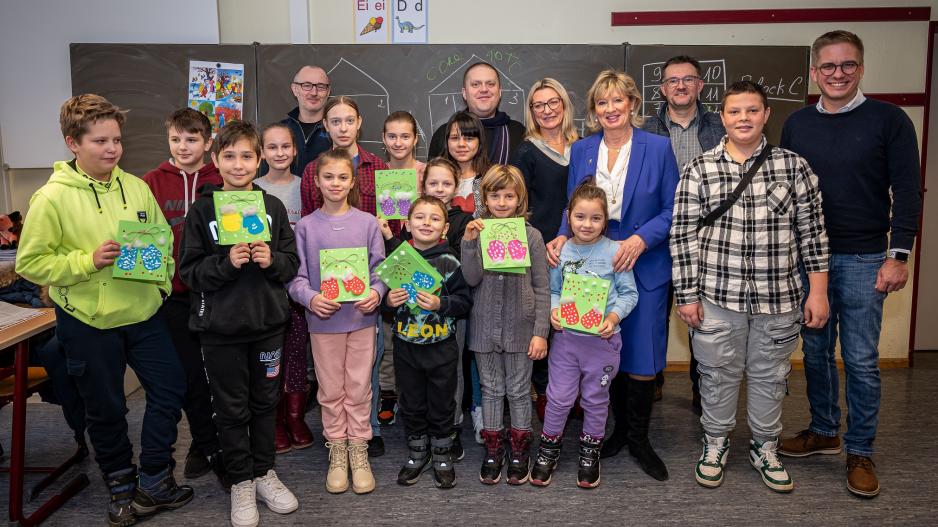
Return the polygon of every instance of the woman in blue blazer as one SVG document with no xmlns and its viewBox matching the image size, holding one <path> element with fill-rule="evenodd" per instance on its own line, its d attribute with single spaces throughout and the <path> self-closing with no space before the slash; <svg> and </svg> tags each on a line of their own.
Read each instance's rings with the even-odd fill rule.
<svg viewBox="0 0 938 527">
<path fill-rule="evenodd" d="M 623 344 L 618 374 L 610 387 L 610 397 L 615 418 L 615 429 L 602 448 L 602 457 L 613 456 L 626 446 L 645 472 L 660 481 L 668 478 L 667 468 L 654 451 L 647 437 L 655 388 L 655 375 L 665 367 L 667 348 L 667 320 L 670 309 L 668 292 L 671 278 L 671 261 L 668 246 L 674 196 L 679 177 L 678 167 L 668 138 L 646 133 L 640 129 L 641 95 L 633 79 L 622 72 L 606 70 L 599 74 L 588 94 L 589 124 L 597 133 L 575 143 L 571 149 L 567 188 L 568 199 L 577 186 L 589 178 L 606 191 L 610 217 L 607 236 L 621 243 L 614 262 L 617 270 L 628 269 L 633 271 L 639 292 L 638 305 L 620 324 Z M 569 232 L 565 214 L 558 237 L 548 245 L 548 258 L 554 266 Z"/>
</svg>

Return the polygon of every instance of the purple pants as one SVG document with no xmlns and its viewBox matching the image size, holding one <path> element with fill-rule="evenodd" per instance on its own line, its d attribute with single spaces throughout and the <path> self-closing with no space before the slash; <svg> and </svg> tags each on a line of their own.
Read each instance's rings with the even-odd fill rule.
<svg viewBox="0 0 938 527">
<path fill-rule="evenodd" d="M 605 426 L 608 413 L 609 389 L 612 380 L 618 371 L 622 341 L 618 332 L 607 340 L 600 337 L 566 330 L 554 334 L 548 358 L 549 380 L 547 390 L 547 403 L 543 428 L 543 434 L 551 436 L 563 435 L 567 417 L 579 394 L 584 415 L 582 432 L 596 438 L 605 436 Z"/>
<path fill-rule="evenodd" d="M 288 393 L 307 392 L 307 345 L 309 336 L 305 314 L 305 308 L 299 304 L 290 301 L 290 317 L 287 322 L 285 330 L 282 361 L 283 369 L 283 391 Z"/>
</svg>

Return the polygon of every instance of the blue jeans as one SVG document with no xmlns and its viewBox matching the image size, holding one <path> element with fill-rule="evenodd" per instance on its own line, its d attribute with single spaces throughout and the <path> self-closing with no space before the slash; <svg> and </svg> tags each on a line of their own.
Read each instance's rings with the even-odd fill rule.
<svg viewBox="0 0 938 527">
<path fill-rule="evenodd" d="M 380 408 L 380 395 L 379 372 L 384 353 L 383 325 L 380 316 L 377 323 L 375 358 L 372 373 L 372 393 L 371 424 L 373 432 L 373 436 L 381 436 L 381 430 L 377 415 Z"/>
<path fill-rule="evenodd" d="M 878 419 L 881 391 L 878 348 L 882 319 L 883 304 L 886 294 L 874 290 L 877 274 L 885 259 L 885 253 L 855 254 L 836 254 L 831 255 L 828 291 L 830 307 L 830 319 L 822 329 L 804 328 L 802 333 L 807 391 L 812 417 L 810 430 L 819 435 L 833 437 L 838 434 L 841 416 L 839 401 L 839 381 L 835 355 L 835 347 L 839 333 L 846 380 L 847 432 L 843 435 L 846 453 L 872 457 Z"/>
</svg>

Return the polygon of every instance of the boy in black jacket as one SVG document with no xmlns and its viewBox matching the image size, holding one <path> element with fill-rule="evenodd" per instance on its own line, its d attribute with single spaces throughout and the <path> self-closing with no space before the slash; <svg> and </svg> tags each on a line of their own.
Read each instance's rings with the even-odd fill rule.
<svg viewBox="0 0 938 527">
<path fill-rule="evenodd" d="M 206 186 L 188 213 L 180 249 L 180 276 L 193 293 L 190 328 L 200 334 L 206 372 L 209 380 L 220 444 L 231 490 L 231 524 L 236 527 L 252 527 L 259 522 L 256 500 L 262 500 L 272 511 L 283 514 L 291 512 L 299 506 L 296 498 L 280 481 L 273 470 L 275 417 L 280 385 L 280 362 L 284 328 L 289 309 L 285 284 L 295 276 L 299 263 L 294 237 L 284 205 L 275 197 L 263 193 L 271 239 L 220 247 L 213 197 L 215 191 L 263 191 L 252 183 L 260 161 L 260 141 L 256 129 L 249 123 L 234 121 L 221 130 L 215 141 L 212 157 L 224 182 L 223 187 Z"/>
<path fill-rule="evenodd" d="M 416 303 L 422 309 L 415 314 L 407 304 L 408 292 L 400 288 L 388 292 L 385 311 L 393 312 L 394 366 L 400 392 L 399 401 L 410 453 L 398 476 L 398 484 L 409 485 L 416 483 L 427 464 L 432 460 L 436 486 L 449 489 L 455 485 L 455 474 L 452 464 L 454 401 L 459 353 L 456 335 L 456 318 L 468 315 L 471 307 L 470 290 L 462 275 L 459 260 L 442 237 L 448 228 L 446 205 L 436 197 L 422 196 L 415 201 L 409 211 L 407 227 L 413 237 L 411 244 L 445 279 L 438 296 L 419 291 Z"/>
</svg>

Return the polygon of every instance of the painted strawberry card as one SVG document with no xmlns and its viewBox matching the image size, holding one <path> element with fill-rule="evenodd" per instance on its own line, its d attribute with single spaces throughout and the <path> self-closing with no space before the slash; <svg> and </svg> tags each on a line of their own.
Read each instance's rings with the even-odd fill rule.
<svg viewBox="0 0 938 527">
<path fill-rule="evenodd" d="M 375 194 L 377 198 L 377 217 L 385 219 L 406 219 L 412 203 L 418 197 L 417 176 L 416 169 L 394 169 L 392 170 L 375 170 Z"/>
<path fill-rule="evenodd" d="M 161 282 L 166 281 L 168 256 L 171 255 L 171 230 L 168 225 L 162 224 L 141 223 L 130 221 L 119 221 L 115 241 L 121 245 L 121 251 L 113 266 L 112 277 L 117 278 L 135 280 Z"/>
<path fill-rule="evenodd" d="M 234 245 L 241 242 L 267 241 L 271 239 L 262 191 L 215 191 L 213 195 L 217 223 L 218 245 Z"/>
<path fill-rule="evenodd" d="M 480 232 L 480 239 L 484 269 L 500 271 L 531 266 L 524 218 L 506 218 L 504 219 L 487 219 L 483 220 L 485 228 Z"/>
<path fill-rule="evenodd" d="M 320 291 L 327 299 L 339 302 L 357 301 L 366 298 L 370 290 L 370 275 L 367 248 L 360 247 L 358 248 L 328 249 L 320 250 L 320 274 L 321 278 Z"/>
<path fill-rule="evenodd" d="M 390 289 L 404 288 L 408 293 L 407 305 L 412 309 L 419 309 L 416 303 L 417 293 L 421 291 L 436 293 L 442 287 L 443 277 L 408 243 L 401 243 L 382 263 L 377 266 L 375 273 Z"/>
<path fill-rule="evenodd" d="M 597 334 L 604 317 L 609 289 L 611 281 L 592 276 L 567 273 L 564 277 L 561 295 L 559 316 L 563 327 L 587 333 Z"/>
</svg>

